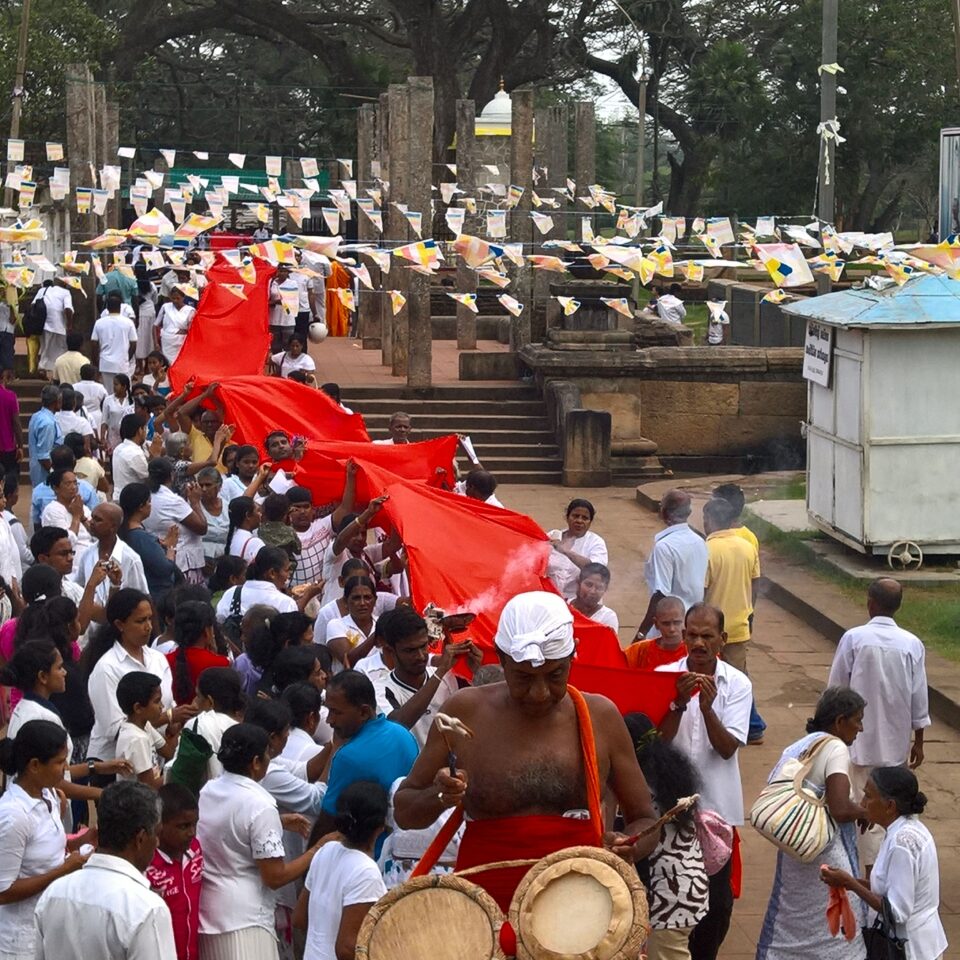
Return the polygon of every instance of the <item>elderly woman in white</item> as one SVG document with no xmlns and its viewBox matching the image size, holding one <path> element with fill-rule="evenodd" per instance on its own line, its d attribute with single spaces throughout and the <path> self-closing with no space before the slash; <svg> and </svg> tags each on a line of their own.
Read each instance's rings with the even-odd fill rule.
<svg viewBox="0 0 960 960">
<path fill-rule="evenodd" d="M 843 871 L 825 866 L 821 868 L 821 878 L 829 885 L 846 888 L 857 894 L 874 912 L 878 912 L 885 900 L 896 926 L 896 937 L 905 940 L 906 960 L 936 960 L 943 956 L 948 943 L 939 915 L 940 897 L 938 856 L 932 835 L 918 818 L 926 806 L 927 798 L 918 788 L 917 778 L 905 767 L 875 768 L 866 784 L 863 802 L 869 821 L 887 830 L 867 884 Z"/>
</svg>

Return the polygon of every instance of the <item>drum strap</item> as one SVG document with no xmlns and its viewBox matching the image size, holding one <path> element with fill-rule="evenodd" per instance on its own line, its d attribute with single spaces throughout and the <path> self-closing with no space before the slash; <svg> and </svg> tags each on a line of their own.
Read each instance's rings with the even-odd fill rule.
<svg viewBox="0 0 960 960">
<path fill-rule="evenodd" d="M 583 756 L 588 808 L 595 838 L 594 843 L 598 846 L 602 845 L 603 826 L 599 772 L 592 723 L 587 703 L 581 692 L 569 684 L 567 689 L 576 710 L 581 751 Z M 464 814 L 462 806 L 458 806 L 435 837 L 410 875 L 411 879 L 428 874 L 436 863 L 463 822 Z"/>
</svg>

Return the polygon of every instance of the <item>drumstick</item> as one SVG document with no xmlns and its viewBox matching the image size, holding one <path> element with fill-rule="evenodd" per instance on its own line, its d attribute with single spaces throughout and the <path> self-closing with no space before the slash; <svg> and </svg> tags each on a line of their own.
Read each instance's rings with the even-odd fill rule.
<svg viewBox="0 0 960 960">
<path fill-rule="evenodd" d="M 639 833 L 626 838 L 622 845 L 633 845 L 640 839 L 659 831 L 663 826 L 694 805 L 699 799 L 699 793 L 690 796 L 678 799 L 677 804 L 665 813 L 649 827 Z"/>
<path fill-rule="evenodd" d="M 470 740 L 474 737 L 473 731 L 458 718 L 442 713 L 437 713 L 435 717 L 435 725 L 443 738 L 448 750 L 447 758 L 451 777 L 457 777 L 457 757 L 449 734 L 458 734 Z"/>
</svg>

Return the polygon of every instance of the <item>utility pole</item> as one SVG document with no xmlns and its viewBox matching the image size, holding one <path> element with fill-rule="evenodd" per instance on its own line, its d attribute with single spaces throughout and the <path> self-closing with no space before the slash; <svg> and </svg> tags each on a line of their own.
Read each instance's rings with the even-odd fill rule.
<svg viewBox="0 0 960 960">
<path fill-rule="evenodd" d="M 11 118 L 10 139 L 19 139 L 23 92 L 25 73 L 31 0 L 23 0 L 20 26 Z M 4 201 L 5 206 L 10 207 L 12 203 L 12 190 L 8 188 L 5 192 Z"/>
<path fill-rule="evenodd" d="M 960 88 L 960 0 L 951 0 L 951 10 L 953 18 L 954 28 L 955 54 L 955 60 L 958 88 Z"/>
<path fill-rule="evenodd" d="M 836 141 L 834 137 L 823 136 L 821 142 L 818 184 L 818 216 L 822 224 L 835 222 L 835 188 L 836 176 L 835 151 Z M 821 64 L 837 63 L 838 33 L 838 12 L 839 0 L 823 0 L 822 41 Z M 822 124 L 837 118 L 837 78 L 835 74 L 822 69 L 820 76 L 821 96 L 820 117 Z M 820 294 L 831 291 L 830 277 L 823 272 L 817 272 L 817 289 Z"/>
</svg>

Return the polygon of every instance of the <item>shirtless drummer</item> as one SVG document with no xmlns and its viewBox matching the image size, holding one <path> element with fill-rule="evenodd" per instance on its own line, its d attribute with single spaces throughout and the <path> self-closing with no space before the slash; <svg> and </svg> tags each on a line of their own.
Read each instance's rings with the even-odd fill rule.
<svg viewBox="0 0 960 960">
<path fill-rule="evenodd" d="M 578 845 L 602 846 L 629 861 L 645 858 L 657 844 L 657 832 L 630 845 L 627 840 L 654 822 L 651 798 L 622 718 L 613 703 L 601 695 L 582 694 L 567 685 L 574 648 L 572 613 L 562 598 L 544 591 L 514 596 L 503 609 L 495 639 L 506 682 L 461 690 L 446 702 L 444 712 L 462 721 L 474 734 L 473 739 L 456 738 L 456 776 L 450 776 L 448 748 L 438 730 L 432 728 L 422 752 L 395 796 L 395 818 L 401 828 L 424 828 L 433 824 L 444 810 L 462 803 L 467 823 L 457 862 L 457 870 L 497 861 L 540 858 L 561 849 Z M 529 867 L 494 869 L 470 876 L 507 911 L 514 891 Z M 599 803 L 605 787 L 615 796 L 626 823 L 626 834 L 606 832 Z M 435 845 L 441 852 L 446 843 L 442 832 Z M 454 830 L 460 818 L 455 814 L 450 821 Z"/>
</svg>

